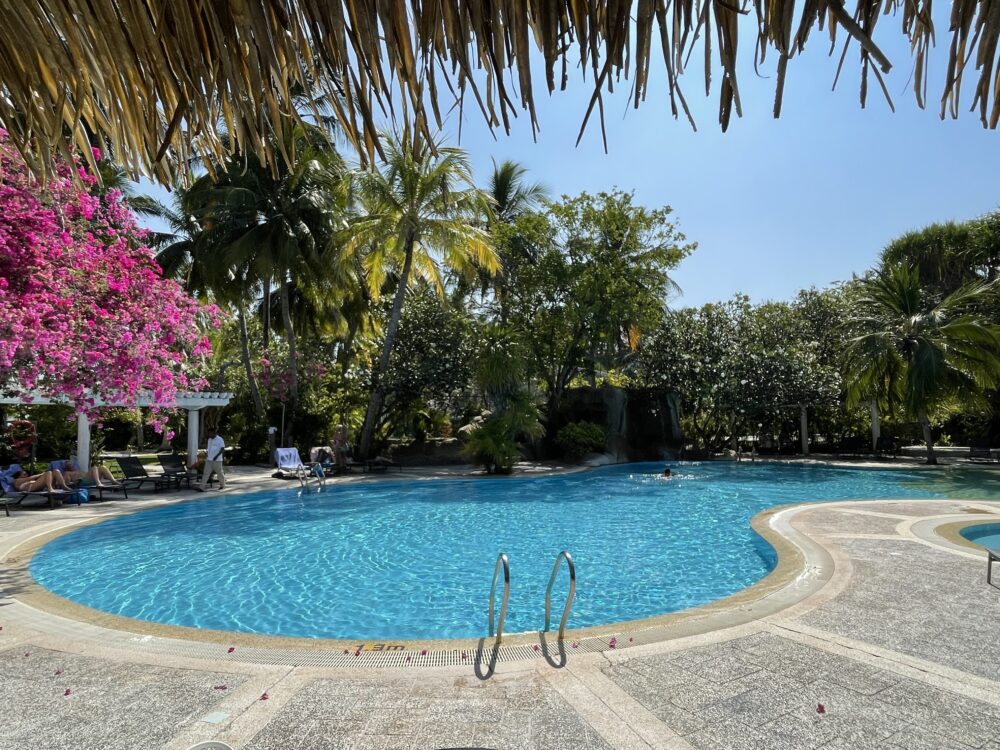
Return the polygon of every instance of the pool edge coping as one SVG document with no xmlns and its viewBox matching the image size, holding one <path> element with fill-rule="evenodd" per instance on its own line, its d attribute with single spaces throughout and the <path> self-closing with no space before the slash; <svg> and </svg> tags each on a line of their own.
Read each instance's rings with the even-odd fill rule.
<svg viewBox="0 0 1000 750">
<path fill-rule="evenodd" d="M 774 549 L 777 559 L 775 567 L 761 580 L 728 596 L 689 609 L 639 619 L 568 630 L 565 639 L 583 647 L 584 652 L 627 646 L 638 638 L 637 645 L 702 634 L 752 622 L 792 606 L 824 586 L 833 574 L 834 562 L 823 546 L 790 526 L 790 519 L 800 511 L 821 507 L 827 503 L 799 503 L 772 507 L 753 516 L 750 527 Z M 35 580 L 27 567 L 39 549 L 53 540 L 78 529 L 141 510 L 106 515 L 35 534 L 11 545 L 1 558 L 10 578 L 5 588 L 18 590 L 6 595 L 42 615 L 86 624 L 105 630 L 109 642 L 152 638 L 191 643 L 200 646 L 215 644 L 237 648 L 237 653 L 253 650 L 282 654 L 293 660 L 296 654 L 335 653 L 356 654 L 352 666 L 365 666 L 364 655 L 379 654 L 378 642 L 252 634 L 163 624 L 107 613 L 78 603 L 51 592 Z M 391 649 L 399 653 L 457 652 L 482 651 L 484 639 L 391 640 Z M 545 635 L 535 632 L 504 634 L 501 649 L 525 652 L 528 658 L 541 655 L 546 646 Z M 273 663 L 286 663 L 287 658 Z"/>
</svg>

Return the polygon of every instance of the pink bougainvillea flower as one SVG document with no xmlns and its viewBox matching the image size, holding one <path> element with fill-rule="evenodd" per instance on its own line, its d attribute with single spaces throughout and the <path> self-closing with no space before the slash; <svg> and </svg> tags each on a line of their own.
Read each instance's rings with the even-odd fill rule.
<svg viewBox="0 0 1000 750">
<path fill-rule="evenodd" d="M 99 422 L 96 404 L 102 401 L 134 406 L 148 395 L 165 408 L 176 401 L 177 393 L 202 386 L 192 370 L 210 350 L 204 331 L 217 325 L 220 313 L 217 308 L 202 306 L 177 283 L 163 277 L 141 230 L 118 190 L 99 195 L 94 176 L 88 173 L 79 158 L 54 160 L 50 179 L 44 185 L 32 179 L 21 155 L 10 145 L 6 133 L 0 130 L 0 381 L 27 401 L 33 392 L 63 400 Z M 151 421 L 159 432 L 165 427 L 165 416 L 155 409 Z"/>
<path fill-rule="evenodd" d="M 538 645 L 534 645 L 533 648 L 533 650 L 537 652 L 540 651 L 540 646 Z"/>
<path fill-rule="evenodd" d="M 615 648 L 616 648 L 617 643 L 617 639 L 613 637 L 614 638 L 611 638 L 608 644 L 610 648 L 614 649 Z"/>
<path fill-rule="evenodd" d="M 54 671 L 55 676 L 57 676 L 63 674 L 63 669 L 58 669 Z"/>
<path fill-rule="evenodd" d="M 269 700 L 269 696 L 267 692 L 265 692 L 261 695 L 260 700 L 264 701 Z"/>
<path fill-rule="evenodd" d="M 212 688 L 215 690 L 226 690 L 228 685 L 224 684 L 218 684 L 220 685 L 216 685 Z"/>
<path fill-rule="evenodd" d="M 359 651 L 355 651 L 354 654 L 355 657 L 359 657 L 361 652 L 358 650 Z"/>
<path fill-rule="evenodd" d="M 575 649 L 578 648 L 579 644 L 577 643 L 573 643 L 571 647 Z"/>
<path fill-rule="evenodd" d="M 420 655 L 422 656 L 426 656 L 428 652 L 426 651 L 428 650 L 421 650 Z"/>
<path fill-rule="evenodd" d="M 405 660 L 406 662 L 410 662 L 412 660 L 412 656 L 410 656 L 408 655 Z"/>
<path fill-rule="evenodd" d="M 826 713 L 826 709 L 824 704 L 820 703 L 818 704 L 817 705 L 816 710 L 818 714 L 824 714 Z"/>
<path fill-rule="evenodd" d="M 64 697 L 72 695 L 71 694 L 71 690 L 67 688 L 64 692 Z"/>
<path fill-rule="evenodd" d="M 236 648 L 234 647 L 229 647 L 227 651 L 227 653 L 231 654 L 235 652 Z"/>
</svg>

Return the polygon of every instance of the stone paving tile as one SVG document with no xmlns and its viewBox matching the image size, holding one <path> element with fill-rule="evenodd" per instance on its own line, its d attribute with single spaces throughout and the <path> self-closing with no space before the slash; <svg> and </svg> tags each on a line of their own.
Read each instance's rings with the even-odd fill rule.
<svg viewBox="0 0 1000 750">
<path fill-rule="evenodd" d="M 845 540 L 837 542 L 851 557 L 854 573 L 845 591 L 836 598 L 803 617 L 803 623 L 841 635 L 914 656 L 994 680 L 1000 680 L 1000 594 L 985 584 L 985 564 L 916 544 L 897 545 L 875 540 Z"/>
<path fill-rule="evenodd" d="M 357 680 L 319 680 L 302 688 L 246 746 L 244 750 L 326 750 L 330 748 L 374 748 L 378 750 L 430 750 L 434 748 L 477 747 L 511 750 L 560 750 L 570 748 L 605 750 L 609 746 L 562 698 L 538 678 L 531 677 L 512 682 L 459 682 L 451 685 L 441 682 Z M 340 700 L 343 695 L 352 695 L 352 701 Z M 382 701 L 382 697 L 396 696 L 392 701 Z"/>
<path fill-rule="evenodd" d="M 941 748 L 979 748 L 1000 736 L 1000 708 L 926 685 L 899 675 L 768 633 L 762 633 L 700 649 L 696 659 L 679 659 L 674 655 L 636 658 L 604 667 L 605 674 L 694 747 L 709 750 L 769 749 L 782 750 L 901 748 L 920 750 L 935 746 L 914 738 L 943 736 L 948 740 Z M 725 666 L 748 663 L 757 666 L 756 671 L 722 683 L 709 680 L 714 660 Z M 665 671 L 664 682 L 657 681 L 657 668 Z M 685 670 L 677 666 L 680 662 L 690 665 Z"/>
<path fill-rule="evenodd" d="M 141 747 L 160 747 L 184 727 L 209 712 L 225 693 L 214 689 L 214 685 L 225 684 L 232 690 L 244 679 L 239 676 L 191 670 L 182 670 L 121 663 L 34 648 L 29 651 L 19 649 L 0 652 L 0 684 L 4 697 L 4 719 L 0 724 L 0 750 L 39 750 L 50 747 L 62 750 L 112 750 Z M 66 688 L 71 690 L 71 696 L 63 695 Z"/>
<path fill-rule="evenodd" d="M 888 518 L 866 514 L 855 513 L 833 510 L 816 510 L 808 513 L 804 518 L 804 523 L 809 529 L 824 533 L 887 534 L 894 534 L 897 525 L 906 519 L 900 518 Z"/>
</svg>

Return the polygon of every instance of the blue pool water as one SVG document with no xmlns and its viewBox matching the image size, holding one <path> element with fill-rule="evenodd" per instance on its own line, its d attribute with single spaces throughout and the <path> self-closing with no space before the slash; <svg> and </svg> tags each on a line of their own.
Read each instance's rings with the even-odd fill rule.
<svg viewBox="0 0 1000 750">
<path fill-rule="evenodd" d="M 495 558 L 501 550 L 510 556 L 512 589 L 506 632 L 540 629 L 544 615 L 544 591 L 555 556 L 563 548 L 573 552 L 579 581 L 570 626 L 579 627 L 652 616 L 701 604 L 729 595 L 763 578 L 775 564 L 773 552 L 750 528 L 749 519 L 764 508 L 792 502 L 857 498 L 1000 497 L 997 480 L 984 473 L 855 470 L 809 466 L 715 463 L 675 464 L 671 480 L 659 478 L 662 464 L 629 464 L 560 477 L 419 481 L 329 487 L 321 493 L 301 494 L 295 489 L 198 500 L 120 517 L 67 534 L 42 547 L 29 566 L 36 580 L 57 594 L 104 611 L 140 619 L 196 627 L 293 636 L 371 639 L 472 637 L 485 635 L 487 600 Z M 564 571 L 557 594 L 566 591 Z"/>
<path fill-rule="evenodd" d="M 984 547 L 992 549 L 1000 549 L 1000 524 L 980 524 L 964 528 L 959 532 L 962 536 L 971 541 Z"/>
</svg>

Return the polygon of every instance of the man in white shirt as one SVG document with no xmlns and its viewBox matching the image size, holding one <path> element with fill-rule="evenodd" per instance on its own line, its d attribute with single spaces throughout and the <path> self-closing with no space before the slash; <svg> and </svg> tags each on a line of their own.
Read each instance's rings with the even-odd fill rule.
<svg viewBox="0 0 1000 750">
<path fill-rule="evenodd" d="M 225 444 L 223 438 L 211 427 L 207 432 L 208 440 L 205 464 L 201 483 L 195 488 L 203 492 L 207 486 L 213 472 L 218 476 L 220 490 L 225 490 L 225 477 L 223 463 Z"/>
</svg>

